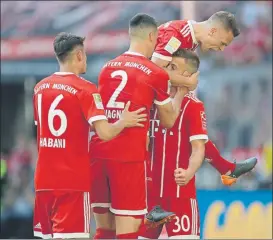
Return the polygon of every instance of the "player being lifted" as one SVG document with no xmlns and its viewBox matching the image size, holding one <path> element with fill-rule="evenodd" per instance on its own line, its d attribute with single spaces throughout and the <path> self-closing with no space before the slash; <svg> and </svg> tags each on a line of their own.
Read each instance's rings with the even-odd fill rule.
<svg viewBox="0 0 273 240">
<path fill-rule="evenodd" d="M 189 82 L 188 89 L 193 89 L 196 87 L 195 83 L 197 83 L 195 74 L 188 76 L 177 74 L 177 72 L 171 72 L 178 67 L 171 63 L 172 55 L 177 49 L 186 49 L 195 50 L 199 45 L 203 51 L 212 50 L 224 50 L 225 47 L 230 44 L 234 37 L 238 36 L 240 32 L 233 14 L 222 11 L 214 14 L 206 21 L 199 23 L 193 21 L 183 20 L 172 21 L 162 25 L 159 28 L 159 35 L 155 51 L 152 60 L 161 67 L 168 67 L 167 71 L 172 80 L 173 85 L 187 85 Z M 205 158 L 210 159 L 210 164 L 220 172 L 223 184 L 227 185 L 231 185 L 236 182 L 237 178 L 253 169 L 257 162 L 257 158 L 251 158 L 239 163 L 232 163 L 223 158 L 214 144 L 208 139 L 205 150 Z M 167 220 L 164 218 L 172 213 L 163 212 L 160 208 L 156 208 L 149 216 L 154 216 L 154 219 L 149 219 L 159 224 L 161 220 Z"/>
<path fill-rule="evenodd" d="M 147 122 L 144 128 L 139 129 L 135 128 L 126 129 L 116 138 L 108 142 L 103 142 L 95 135 L 92 137 L 90 146 L 91 150 L 91 168 L 92 172 L 91 205 L 93 209 L 97 227 L 95 239 L 112 239 L 116 237 L 119 239 L 136 239 L 138 235 L 138 231 L 144 215 L 147 213 L 146 204 L 146 178 L 145 169 L 147 132 L 149 128 L 149 123 Z M 153 18 L 145 14 L 139 14 L 131 19 L 129 28 L 130 44 L 129 51 L 106 63 L 99 76 L 99 91 L 106 108 L 106 115 L 112 123 L 118 120 L 120 111 L 124 109 L 124 103 L 130 100 L 132 110 L 141 107 L 145 107 L 148 114 L 153 103 L 155 103 L 162 126 L 168 128 L 172 127 L 180 111 L 180 106 L 185 93 L 179 88 L 172 100 L 167 93 L 168 89 L 169 76 L 164 70 L 149 60 L 152 55 L 157 39 L 157 24 Z"/>
<path fill-rule="evenodd" d="M 197 22 L 189 20 L 176 20 L 168 22 L 160 26 L 157 43 L 152 59 L 158 66 L 167 67 L 170 63 L 172 59 L 172 54 L 178 49 L 185 49 L 194 50 L 199 46 L 202 51 L 214 50 L 217 51 L 223 51 L 232 41 L 236 37 L 240 34 L 235 17 L 232 13 L 221 11 L 212 15 L 208 20 L 201 22 Z M 233 163 L 228 161 L 221 157 L 217 148 L 210 140 L 206 145 L 206 158 L 210 160 L 210 164 L 218 170 L 221 175 L 221 179 L 224 185 L 231 185 L 236 182 L 237 178 L 253 169 L 258 161 L 253 158 L 237 163 Z M 196 87 L 197 81 L 195 82 L 196 73 L 188 77 L 182 75 L 167 69 L 169 75 L 173 86 L 180 85 L 189 86 L 190 91 Z"/>
<path fill-rule="evenodd" d="M 128 112 L 129 104 L 126 105 L 119 120 L 113 124 L 108 123 L 100 96 L 94 84 L 78 76 L 86 71 L 86 54 L 84 48 L 84 38 L 66 33 L 60 33 L 54 40 L 54 50 L 60 66 L 60 72 L 55 73 L 39 82 L 34 89 L 33 101 L 35 122 L 37 126 L 38 160 L 35 175 L 35 198 L 34 221 L 34 236 L 45 238 L 89 238 L 89 228 L 91 214 L 90 203 L 90 165 L 88 140 L 90 127 L 94 128 L 101 139 L 109 140 L 116 136 L 126 127 L 145 126 L 140 123 L 146 120 L 146 114 L 140 114 L 144 109 L 143 108 L 133 112 Z"/>
</svg>

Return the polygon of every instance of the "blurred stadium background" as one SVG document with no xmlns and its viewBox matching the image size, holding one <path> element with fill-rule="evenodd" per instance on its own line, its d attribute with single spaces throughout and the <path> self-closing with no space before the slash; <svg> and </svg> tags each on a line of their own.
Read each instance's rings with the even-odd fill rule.
<svg viewBox="0 0 273 240">
<path fill-rule="evenodd" d="M 210 137 L 218 146 L 224 156 L 231 160 L 235 159 L 239 160 L 255 155 L 259 160 L 256 170 L 240 179 L 234 187 L 224 189 L 217 172 L 205 162 L 198 174 L 197 183 L 202 225 L 201 233 L 204 238 L 226 239 L 230 238 L 245 239 L 272 239 L 272 35 L 272 1 L 199 1 L 195 3 L 174 1 L 127 1 L 99 1 L 95 2 L 73 1 L 5 1 L 1 1 L 1 238 L 32 238 L 33 176 L 36 159 L 36 143 L 32 112 L 32 93 L 35 83 L 59 69 L 54 56 L 52 43 L 55 35 L 60 32 L 65 31 L 87 37 L 86 44 L 88 55 L 88 71 L 85 77 L 96 84 L 98 73 L 105 62 L 126 50 L 128 46 L 127 28 L 129 19 L 138 12 L 144 12 L 153 16 L 161 23 L 174 19 L 191 18 L 197 21 L 205 20 L 213 13 L 219 10 L 225 10 L 235 13 L 241 27 L 241 35 L 224 52 L 201 54 L 201 72 L 199 88 L 197 92 L 200 99 L 204 101 L 206 107 Z"/>
</svg>

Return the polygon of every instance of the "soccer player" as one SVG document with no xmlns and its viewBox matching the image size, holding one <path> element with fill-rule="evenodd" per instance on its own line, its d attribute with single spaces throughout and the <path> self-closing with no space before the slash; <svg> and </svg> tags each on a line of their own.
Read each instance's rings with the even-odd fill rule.
<svg viewBox="0 0 273 240">
<path fill-rule="evenodd" d="M 194 175 L 200 166 L 203 160 L 208 153 L 212 156 L 221 157 L 219 152 L 207 145 L 208 143 L 213 144 L 208 138 L 206 127 L 206 118 L 203 103 L 199 100 L 191 92 L 186 95 L 181 107 L 181 111 L 180 115 L 172 129 L 168 130 L 161 127 L 157 116 L 157 112 L 154 113 L 154 120 L 151 125 L 152 126 L 151 135 L 155 138 L 152 155 L 152 160 L 151 164 L 152 172 L 148 178 L 147 182 L 148 186 L 148 201 L 149 211 L 153 206 L 157 205 L 146 217 L 149 221 L 149 225 L 156 228 L 152 229 L 148 229 L 143 225 L 140 231 L 140 238 L 158 238 L 161 232 L 162 228 L 161 224 L 169 221 L 175 216 L 175 220 L 165 226 L 167 226 L 169 236 L 176 238 L 182 238 L 189 239 L 198 238 L 199 220 L 195 192 L 194 179 Z M 183 61 L 188 50 L 179 49 L 173 55 L 172 61 L 168 68 L 171 71 L 176 68 L 180 69 L 181 73 L 197 71 L 199 64 L 198 57 L 195 64 L 196 68 L 188 69 Z M 256 164 L 257 158 L 252 158 L 247 161 Z M 241 173 L 248 171 L 244 165 L 240 165 L 242 169 Z M 174 180 L 183 187 L 176 189 Z M 194 229 L 191 233 L 189 223 Z M 172 86 L 172 95 L 176 91 Z M 193 209 L 194 217 L 190 215 Z M 168 212 L 161 209 L 162 206 Z M 172 177 L 175 172 L 175 179 Z M 173 226 L 177 226 L 176 231 Z M 206 146 L 204 141 L 200 140 L 206 140 Z"/>
<path fill-rule="evenodd" d="M 116 237 L 119 239 L 135 239 L 138 235 L 138 230 L 144 215 L 147 213 L 146 204 L 146 187 L 145 168 L 147 132 L 150 124 L 147 122 L 144 128 L 139 129 L 135 128 L 126 129 L 116 138 L 108 142 L 103 142 L 95 135 L 92 137 L 90 146 L 91 152 L 91 167 L 92 173 L 91 202 L 97 226 L 95 239 L 112 239 Z M 185 93 L 179 88 L 172 101 L 167 93 L 168 89 L 169 76 L 163 69 L 149 60 L 152 55 L 157 39 L 157 24 L 153 18 L 145 14 L 138 14 L 131 19 L 129 27 L 130 45 L 129 51 L 106 63 L 102 69 L 99 78 L 99 91 L 102 97 L 103 102 L 106 107 L 106 115 L 111 122 L 116 122 L 119 118 L 120 113 L 124 108 L 125 102 L 130 100 L 132 109 L 141 107 L 145 107 L 148 114 L 153 103 L 155 103 L 158 111 L 159 117 L 163 126 L 167 128 L 172 127 L 179 113 L 181 103 Z"/>
<path fill-rule="evenodd" d="M 195 50 L 199 45 L 202 51 L 214 50 L 217 51 L 223 51 L 232 41 L 235 37 L 239 36 L 240 32 L 234 15 L 228 12 L 222 11 L 213 14 L 208 20 L 201 22 L 197 22 L 189 20 L 176 20 L 168 22 L 160 26 L 156 47 L 152 57 L 152 61 L 165 69 L 171 62 L 173 53 L 179 49 L 184 49 Z M 238 177 L 254 168 L 257 162 L 253 158 L 237 163 L 232 163 L 220 156 L 220 154 L 216 146 L 210 141 L 206 144 L 206 158 L 210 160 L 210 164 L 221 174 L 221 179 L 223 184 L 229 186 L 236 183 Z M 189 76 L 185 76 L 167 68 L 167 71 L 170 77 L 173 86 L 185 86 L 192 90 L 197 86 L 196 73 Z"/>
<path fill-rule="evenodd" d="M 156 139 L 154 147 L 153 158 L 152 187 L 150 197 L 154 198 L 148 200 L 151 209 L 151 204 L 159 205 L 165 209 L 176 214 L 175 219 L 166 224 L 166 228 L 169 238 L 182 239 L 199 239 L 199 221 L 198 208 L 196 198 L 195 181 L 194 176 L 201 165 L 205 156 L 205 144 L 208 140 L 206 125 L 206 118 L 203 103 L 199 100 L 191 92 L 186 94 L 182 102 L 180 114 L 174 126 L 170 129 L 166 129 L 159 124 L 153 133 Z M 199 59 L 197 55 L 190 51 L 186 50 L 177 50 L 173 56 L 173 63 L 178 66 L 182 73 L 187 77 L 197 71 L 199 66 Z M 159 225 L 153 228 L 148 229 L 143 225 L 140 231 L 140 238 L 153 239 L 159 238 L 163 225 Z M 155 211 L 145 217 L 154 221 L 152 214 L 156 212 L 159 214 L 160 207 L 154 207 Z M 175 94 L 177 88 L 171 87 L 171 97 Z M 159 120 L 156 110 L 155 115 L 155 119 Z M 186 56 L 190 54 L 194 55 L 190 59 Z M 182 182 L 182 173 L 184 177 Z"/>
<path fill-rule="evenodd" d="M 113 124 L 108 123 L 100 96 L 95 85 L 78 75 L 86 72 L 86 54 L 84 48 L 84 38 L 66 33 L 60 33 L 54 40 L 54 50 L 60 66 L 60 71 L 55 73 L 39 82 L 34 89 L 33 103 L 35 123 L 37 127 L 38 159 L 35 174 L 35 198 L 34 221 L 34 236 L 45 238 L 89 238 L 90 210 L 90 185 L 91 177 L 88 140 L 89 134 L 89 128 L 93 127 L 100 139 L 107 141 L 118 135 L 125 127 L 144 126 L 141 122 L 146 121 L 146 114 L 142 113 L 143 108 L 132 112 L 128 112 L 129 102 L 125 107 L 119 120 Z"/>
</svg>

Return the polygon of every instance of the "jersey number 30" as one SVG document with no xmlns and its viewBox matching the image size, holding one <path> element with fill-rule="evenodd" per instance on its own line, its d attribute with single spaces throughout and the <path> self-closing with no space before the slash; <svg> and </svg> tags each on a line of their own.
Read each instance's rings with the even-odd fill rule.
<svg viewBox="0 0 273 240">
<path fill-rule="evenodd" d="M 60 136 L 66 131 L 67 127 L 67 118 L 65 114 L 62 110 L 58 109 L 56 109 L 57 106 L 64 97 L 62 94 L 60 94 L 54 99 L 50 106 L 48 114 L 48 126 L 51 133 L 53 135 L 56 137 L 58 137 Z M 38 113 L 40 128 L 40 132 L 42 128 L 42 94 L 38 94 Z M 61 122 L 59 129 L 55 129 L 54 124 L 53 126 L 53 121 L 56 116 L 57 116 L 60 118 Z"/>
<path fill-rule="evenodd" d="M 126 85 L 128 80 L 128 76 L 126 72 L 122 70 L 116 70 L 118 71 L 114 71 L 111 75 L 112 78 L 119 76 L 121 77 L 121 82 L 112 95 L 108 102 L 106 107 L 109 108 L 117 108 L 124 109 L 125 105 L 125 103 L 124 102 L 120 102 L 116 101 L 117 98 Z"/>
</svg>

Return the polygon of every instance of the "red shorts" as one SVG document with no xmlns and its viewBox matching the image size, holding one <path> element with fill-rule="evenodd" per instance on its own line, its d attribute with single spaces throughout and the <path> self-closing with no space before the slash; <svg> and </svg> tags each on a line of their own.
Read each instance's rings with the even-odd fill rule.
<svg viewBox="0 0 273 240">
<path fill-rule="evenodd" d="M 184 198 L 186 199 L 178 198 L 166 198 L 158 201 L 157 204 L 161 206 L 166 211 L 174 212 L 177 216 L 169 223 L 165 224 L 168 235 L 170 239 L 200 239 L 200 226 L 199 211 L 196 199 L 190 198 Z M 157 239 L 160 235 L 162 230 L 162 226 L 152 229 L 148 229 L 141 227 L 140 239 L 141 238 Z"/>
<path fill-rule="evenodd" d="M 90 195 L 88 192 L 74 191 L 76 192 L 56 191 L 37 191 L 35 196 L 34 219 L 34 236 L 44 238 L 86 238 L 90 238 L 90 218 L 91 214 L 90 199 Z"/>
<path fill-rule="evenodd" d="M 123 162 L 111 160 L 92 160 L 91 165 L 91 207 L 108 207 L 112 213 L 120 215 L 143 215 L 147 213 L 146 196 L 146 177 L 145 162 Z"/>
</svg>

